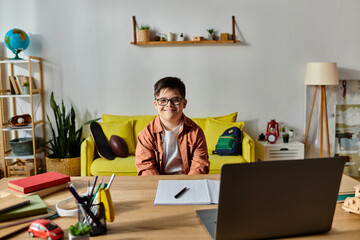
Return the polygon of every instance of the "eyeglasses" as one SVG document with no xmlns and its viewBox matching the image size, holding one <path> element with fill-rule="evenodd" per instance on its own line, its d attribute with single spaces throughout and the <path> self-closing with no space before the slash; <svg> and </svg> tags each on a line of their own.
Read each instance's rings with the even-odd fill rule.
<svg viewBox="0 0 360 240">
<path fill-rule="evenodd" d="M 160 106 L 165 106 L 167 105 L 169 101 L 174 105 L 180 105 L 180 104 L 183 99 L 184 98 L 176 97 L 171 99 L 163 98 L 155 99 Z"/>
</svg>

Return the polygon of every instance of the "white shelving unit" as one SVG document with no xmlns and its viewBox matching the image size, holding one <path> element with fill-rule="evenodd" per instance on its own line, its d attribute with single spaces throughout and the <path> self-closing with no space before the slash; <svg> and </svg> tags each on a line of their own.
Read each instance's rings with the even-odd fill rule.
<svg viewBox="0 0 360 240">
<path fill-rule="evenodd" d="M 12 174 L 9 166 L 15 162 L 24 162 L 23 168 L 26 168 L 27 175 L 36 175 L 40 169 L 38 165 L 38 160 L 40 153 L 45 159 L 45 152 L 43 147 L 36 148 L 35 135 L 38 129 L 42 130 L 42 139 L 44 143 L 46 135 L 45 128 L 44 96 L 43 89 L 42 58 L 30 56 L 29 55 L 28 60 L 19 60 L 1 59 L 0 64 L 3 64 L 9 67 L 9 74 L 4 74 L 1 72 L 4 68 L 0 66 L 0 79 L 1 83 L 0 96 L 0 127 L 1 147 L 0 157 L 3 161 L 4 167 L 4 176 L 9 178 Z M 15 156 L 6 141 L 17 138 L 19 133 L 19 132 L 26 131 L 31 132 L 33 147 L 33 154 L 24 156 Z M 12 94 L 10 84 L 8 80 L 9 76 L 15 76 L 15 65 L 25 67 L 29 80 L 30 94 Z M 23 114 L 30 114 L 32 121 L 30 125 L 19 127 L 12 127 L 8 122 L 8 118 Z M 39 69 L 37 69 L 39 76 L 39 85 L 35 89 L 33 78 L 33 67 L 35 63 Z M 24 100 L 24 102 L 20 104 L 30 104 L 26 107 L 31 109 L 27 112 L 22 112 L 22 109 L 18 106 L 20 100 Z M 40 105 L 39 109 L 35 109 L 34 104 L 34 99 L 39 98 L 38 100 Z M 42 113 L 37 114 L 38 110 Z M 4 136 L 8 133 L 8 137 Z"/>
</svg>

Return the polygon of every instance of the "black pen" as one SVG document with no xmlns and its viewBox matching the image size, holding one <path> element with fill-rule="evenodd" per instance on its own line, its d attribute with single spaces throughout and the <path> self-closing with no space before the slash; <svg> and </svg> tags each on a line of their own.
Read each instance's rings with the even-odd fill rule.
<svg viewBox="0 0 360 240">
<path fill-rule="evenodd" d="M 95 188 L 98 177 L 99 176 L 95 176 L 94 183 L 93 181 L 93 186 L 91 190 L 90 195 L 88 198 L 87 206 L 88 205 L 92 204 L 91 203 L 91 200 L 93 196 L 94 188 Z"/>
<path fill-rule="evenodd" d="M 189 188 L 185 187 L 181 190 L 181 191 L 177 193 L 177 194 L 173 197 L 177 199 L 178 198 Z"/>
</svg>

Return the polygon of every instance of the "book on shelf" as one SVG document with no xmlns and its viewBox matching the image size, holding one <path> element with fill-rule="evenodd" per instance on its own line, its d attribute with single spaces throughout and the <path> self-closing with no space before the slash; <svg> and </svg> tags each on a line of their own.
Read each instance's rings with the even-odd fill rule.
<svg viewBox="0 0 360 240">
<path fill-rule="evenodd" d="M 0 214 L 0 222 L 16 219 L 26 217 L 47 213 L 47 206 L 43 201 L 38 195 L 33 195 L 31 196 L 27 196 L 23 198 L 30 200 L 30 204 L 10 211 Z"/>
<path fill-rule="evenodd" d="M 23 206 L 30 204 L 30 200 L 15 196 L 16 195 L 11 194 L 10 195 L 3 197 L 0 198 L 1 205 L 0 206 L 0 214 L 4 213 Z"/>
<path fill-rule="evenodd" d="M 14 77 L 16 84 L 17 87 L 19 91 L 19 94 L 23 94 L 23 91 L 22 86 L 19 80 L 19 78 Z"/>
<path fill-rule="evenodd" d="M 220 184 L 220 181 L 214 180 L 202 179 L 204 180 L 159 180 L 157 189 L 154 201 L 154 205 L 199 205 L 214 204 L 218 204 Z M 183 192 L 180 194 L 178 193 Z"/>
<path fill-rule="evenodd" d="M 30 77 L 28 76 L 21 75 L 17 75 L 18 80 L 19 79 L 21 86 L 23 86 L 25 82 L 29 83 L 29 87 L 30 85 Z M 34 79 L 32 76 L 31 80 L 32 78 L 32 85 L 33 89 L 37 89 L 36 85 L 34 81 Z"/>
<path fill-rule="evenodd" d="M 11 83 L 12 89 L 13 89 L 15 94 L 20 94 L 18 87 L 16 83 L 16 81 L 15 77 L 11 76 L 9 76 L 10 81 Z"/>
<path fill-rule="evenodd" d="M 66 183 L 71 181 L 70 177 L 67 175 L 55 172 L 46 172 L 48 173 L 44 173 L 32 176 L 19 179 L 10 181 L 7 183 L 9 188 L 10 188 L 14 189 L 23 193 L 28 193 L 46 188 L 55 186 Z"/>
<path fill-rule="evenodd" d="M 68 183 L 64 183 L 55 186 L 49 187 L 39 190 L 28 193 L 23 193 L 19 191 L 15 190 L 11 188 L 7 188 L 0 190 L 0 195 L 1 197 L 6 196 L 10 194 L 17 195 L 15 196 L 21 197 L 33 195 L 38 195 L 41 197 L 43 197 L 58 191 L 65 190 L 68 185 Z"/>
<path fill-rule="evenodd" d="M 15 91 L 15 90 L 12 83 L 11 78 L 11 76 L 8 77 L 9 83 L 10 94 L 16 94 Z"/>
</svg>

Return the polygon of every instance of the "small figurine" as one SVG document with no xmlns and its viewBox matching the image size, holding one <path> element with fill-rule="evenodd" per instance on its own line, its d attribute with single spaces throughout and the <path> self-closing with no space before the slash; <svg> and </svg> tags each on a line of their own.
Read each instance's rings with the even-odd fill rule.
<svg viewBox="0 0 360 240">
<path fill-rule="evenodd" d="M 342 207 L 346 212 L 350 212 L 358 214 L 360 214 L 360 184 L 356 186 L 355 187 L 355 197 L 350 197 L 346 198 Z"/>
<path fill-rule="evenodd" d="M 32 222 L 28 229 L 28 233 L 30 237 L 38 237 L 46 239 L 50 239 L 54 240 L 61 239 L 64 235 L 64 233 L 62 229 L 56 224 L 50 220 L 46 219 L 37 219 Z"/>
</svg>

